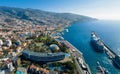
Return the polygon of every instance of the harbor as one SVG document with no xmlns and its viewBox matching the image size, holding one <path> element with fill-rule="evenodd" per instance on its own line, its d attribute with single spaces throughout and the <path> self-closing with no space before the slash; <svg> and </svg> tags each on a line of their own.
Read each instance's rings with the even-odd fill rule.
<svg viewBox="0 0 120 74">
<path fill-rule="evenodd" d="M 104 42 L 111 50 L 118 53 L 119 55 L 119 50 L 116 49 L 119 49 L 120 45 L 119 43 L 120 39 L 120 34 L 119 36 L 118 31 L 120 31 L 120 29 L 117 29 L 120 27 L 119 23 L 114 22 L 114 23 L 111 21 L 98 21 L 96 22 L 80 22 L 72 24 L 68 29 L 69 29 L 69 32 L 67 32 L 65 31 L 63 36 L 65 40 L 69 41 L 71 43 L 83 53 L 85 60 L 89 66 L 91 70 L 92 74 L 96 74 L 97 70 L 96 69 L 96 62 L 99 61 L 101 65 L 102 66 L 108 70 L 110 74 L 118 74 L 120 73 L 120 69 L 116 68 L 117 67 L 113 65 L 112 59 L 110 59 L 108 55 L 107 56 L 106 51 L 103 51 L 103 53 L 99 53 L 95 51 L 90 44 L 91 36 L 90 36 L 92 31 L 95 31 L 97 34 Z M 115 31 L 111 31 L 111 28 L 115 30 Z M 106 31 L 106 27 L 108 28 L 107 30 L 109 31 Z M 101 29 L 104 28 L 105 28 L 105 30 Z M 112 36 L 111 37 L 111 32 L 112 32 Z M 105 25 L 107 26 L 105 27 L 104 27 Z M 115 25 L 114 24 L 118 24 L 116 25 Z M 113 27 L 113 25 L 115 26 Z"/>
<path fill-rule="evenodd" d="M 112 51 L 111 50 L 106 44 L 104 44 L 104 48 L 105 52 L 108 56 L 110 59 L 115 58 L 115 56 L 118 56 Z"/>
<path fill-rule="evenodd" d="M 82 57 L 83 54 L 80 50 L 75 47 L 70 43 L 66 40 L 64 40 L 65 39 L 61 36 L 59 36 L 63 38 L 64 39 L 59 41 L 59 40 L 56 41 L 61 42 L 62 42 L 69 47 L 71 55 L 72 55 L 75 61 L 78 73 L 81 74 L 87 74 L 85 73 L 89 74 L 92 74 L 92 72 L 89 67 L 86 63 L 83 56 Z M 103 40 L 99 38 L 99 36 L 95 33 L 94 32 L 95 36 L 99 39 L 98 45 L 99 44 L 102 46 L 99 48 L 102 48 L 102 51 L 105 52 L 109 59 L 111 59 L 112 63 L 116 63 L 115 59 L 116 60 L 115 58 L 117 58 L 115 57 L 119 58 L 119 54 L 118 56 L 110 47 L 109 48 L 107 44 L 105 44 Z M 102 72 L 100 73 L 102 74 L 106 74 L 106 73 L 102 71 L 104 71 L 104 67 L 105 66 L 101 67 Z M 108 69 L 106 68 L 105 68 L 108 72 L 109 73 L 110 73 Z M 98 74 L 101 74 L 97 72 L 95 72 Z M 85 68 L 85 67 L 87 67 L 86 71 Z M 67 34 L 67 31 L 66 32 Z"/>
<path fill-rule="evenodd" d="M 105 52 L 115 65 L 116 66 L 119 68 L 120 68 L 120 62 L 119 64 L 120 60 L 120 58 L 119 60 L 120 56 L 113 51 L 112 50 L 112 49 L 105 44 L 103 40 L 101 40 L 95 32 L 92 32 L 92 39 L 94 36 L 94 40 L 96 43 L 96 46 L 100 48 L 95 50 L 104 50 Z M 99 42 L 99 44 L 97 44 L 98 40 Z"/>
<path fill-rule="evenodd" d="M 82 55 L 82 52 L 81 52 L 70 43 L 67 41 L 66 40 L 62 41 L 62 42 L 69 47 L 71 55 L 72 55 L 75 61 L 77 69 L 79 73 L 80 74 L 92 74 L 90 69 L 88 65 L 86 63 Z"/>
</svg>

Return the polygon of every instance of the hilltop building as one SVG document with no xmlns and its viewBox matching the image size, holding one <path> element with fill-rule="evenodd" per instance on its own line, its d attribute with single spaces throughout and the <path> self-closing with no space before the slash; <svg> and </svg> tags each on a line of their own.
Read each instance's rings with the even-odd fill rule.
<svg viewBox="0 0 120 74">
<path fill-rule="evenodd" d="M 7 67 L 10 72 L 14 70 L 13 64 L 11 60 L 7 60 L 6 63 Z"/>
</svg>

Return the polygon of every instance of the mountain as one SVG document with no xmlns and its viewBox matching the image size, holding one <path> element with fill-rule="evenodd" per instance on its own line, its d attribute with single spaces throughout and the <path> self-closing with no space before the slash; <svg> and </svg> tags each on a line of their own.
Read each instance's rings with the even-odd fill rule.
<svg viewBox="0 0 120 74">
<path fill-rule="evenodd" d="M 65 25 L 69 25 L 69 24 L 74 22 L 77 21 L 92 20 L 93 20 L 93 18 L 81 15 L 79 15 L 68 13 L 57 13 L 44 11 L 36 9 L 32 9 L 28 8 L 26 9 L 18 8 L 10 7 L 0 6 L 0 25 L 7 26 L 19 26 L 34 25 L 47 25 L 56 27 L 57 26 Z"/>
</svg>

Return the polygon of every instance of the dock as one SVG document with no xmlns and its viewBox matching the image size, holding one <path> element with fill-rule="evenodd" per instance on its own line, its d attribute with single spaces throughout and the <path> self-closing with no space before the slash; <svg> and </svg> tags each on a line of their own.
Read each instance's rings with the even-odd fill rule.
<svg viewBox="0 0 120 74">
<path fill-rule="evenodd" d="M 108 56 L 110 59 L 115 58 L 115 56 L 119 56 L 114 52 L 113 52 L 111 48 L 107 46 L 109 45 L 105 44 L 103 40 L 101 38 L 100 41 L 103 46 L 103 48 L 105 52 Z M 99 36 L 94 32 L 93 32 L 95 36 L 99 38 Z"/>
<path fill-rule="evenodd" d="M 110 59 L 115 58 L 116 54 L 105 44 L 104 43 L 104 48 L 105 52 L 108 56 Z"/>
<path fill-rule="evenodd" d="M 104 67 L 103 68 L 97 60 L 97 73 L 95 74 L 108 74 L 108 69 L 107 71 Z"/>
<path fill-rule="evenodd" d="M 75 61 L 75 62 L 77 69 L 78 73 L 81 74 L 92 74 L 90 69 L 88 65 L 88 63 L 87 65 L 82 55 L 82 52 L 81 52 L 75 47 L 70 43 L 68 41 L 64 40 L 65 41 L 62 41 L 65 45 L 69 47 L 71 55 L 72 55 Z M 83 62 L 85 65 L 87 69 L 85 70 L 82 68 L 78 60 L 78 58 L 82 58 Z"/>
</svg>

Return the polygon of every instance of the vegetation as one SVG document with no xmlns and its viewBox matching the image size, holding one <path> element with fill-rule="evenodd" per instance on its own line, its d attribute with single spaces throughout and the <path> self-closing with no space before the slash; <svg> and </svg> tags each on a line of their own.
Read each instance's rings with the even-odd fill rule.
<svg viewBox="0 0 120 74">
<path fill-rule="evenodd" d="M 59 46 L 62 52 L 68 53 L 69 52 L 69 48 L 64 44 L 63 44 L 59 45 Z"/>
<path fill-rule="evenodd" d="M 34 37 L 26 38 L 29 39 L 34 38 L 31 44 L 28 45 L 28 49 L 32 50 L 36 52 L 47 52 L 45 51 L 51 52 L 49 51 L 49 47 L 52 43 L 53 44 L 59 45 L 57 41 L 54 40 L 56 39 L 54 39 L 49 36 L 43 35 L 42 32 L 40 36 L 35 38 Z M 58 52 L 56 50 L 53 52 Z"/>
<path fill-rule="evenodd" d="M 22 59 L 21 62 L 20 66 L 22 67 L 26 67 L 26 68 L 30 65 L 30 61 Z"/>
<path fill-rule="evenodd" d="M 2 55 L 1 54 L 0 59 L 4 57 L 4 55 Z"/>
<path fill-rule="evenodd" d="M 29 49 L 34 51 L 37 52 L 44 52 L 48 51 L 46 52 L 50 51 L 49 45 L 50 46 L 51 44 L 55 44 L 59 46 L 58 47 L 61 49 L 59 50 L 55 50 L 52 52 L 58 52 L 59 51 L 67 53 L 69 53 L 69 49 L 64 43 L 60 44 L 54 39 L 49 36 L 47 36 L 42 33 L 37 37 L 36 38 L 32 37 L 31 36 L 32 39 L 32 44 L 31 42 L 28 46 Z M 46 65 L 47 64 L 40 64 L 32 62 L 30 62 L 39 67 L 45 68 L 49 70 L 51 69 L 47 66 L 51 66 L 55 67 L 54 71 L 59 71 L 59 67 L 64 67 L 65 69 L 60 72 L 64 72 L 70 74 L 74 74 L 75 69 L 76 67 L 75 68 L 75 63 L 71 61 L 66 61 L 68 62 L 54 62 L 50 64 Z M 30 39 L 29 37 L 28 39 Z"/>
<path fill-rule="evenodd" d="M 70 61 L 68 61 L 63 63 L 59 62 L 55 62 L 50 64 L 50 66 L 52 66 L 57 67 L 56 69 L 55 67 L 55 71 L 58 71 L 58 68 L 59 67 L 65 67 L 65 70 L 63 72 L 70 74 L 74 74 L 74 70 L 76 69 L 75 63 Z"/>
<path fill-rule="evenodd" d="M 47 36 L 42 33 L 37 37 L 35 39 L 34 37 L 30 37 L 26 39 L 31 39 L 32 38 L 33 39 L 32 43 L 28 45 L 28 47 L 29 49 L 34 51 L 37 52 L 46 52 L 46 51 L 50 52 L 49 47 L 51 44 L 55 44 L 59 46 L 58 47 L 61 49 L 59 50 L 52 50 L 53 54 L 55 52 L 59 52 L 59 51 L 67 53 L 69 53 L 69 49 L 66 45 L 62 43 L 63 44 L 60 44 L 54 39 L 49 36 Z"/>
</svg>

